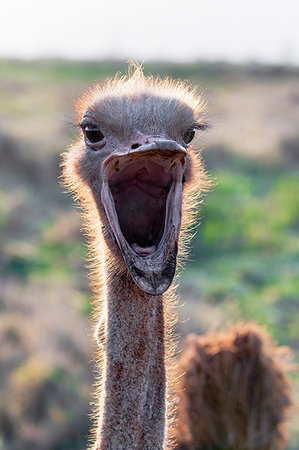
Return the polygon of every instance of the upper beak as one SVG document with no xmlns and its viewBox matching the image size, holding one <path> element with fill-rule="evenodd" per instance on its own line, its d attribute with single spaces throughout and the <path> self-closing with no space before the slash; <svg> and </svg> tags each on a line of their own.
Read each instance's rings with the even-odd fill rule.
<svg viewBox="0 0 299 450">
<path fill-rule="evenodd" d="M 110 162 L 117 157 L 125 156 L 134 155 L 138 156 L 138 154 L 149 152 L 154 152 L 158 154 L 162 154 L 168 157 L 171 156 L 177 156 L 181 155 L 184 159 L 187 154 L 186 149 L 175 141 L 171 140 L 154 140 L 148 144 L 141 145 L 137 148 L 133 149 L 126 148 L 119 150 L 113 153 L 105 160 L 103 164 L 104 170 Z"/>
<path fill-rule="evenodd" d="M 188 154 L 187 153 L 186 149 L 179 144 L 175 141 L 171 140 L 157 140 L 147 144 L 143 145 L 139 147 L 135 150 L 133 151 L 143 151 L 154 150 L 169 151 L 173 152 L 175 151 L 179 151 L 185 154 L 184 155 Z"/>
</svg>

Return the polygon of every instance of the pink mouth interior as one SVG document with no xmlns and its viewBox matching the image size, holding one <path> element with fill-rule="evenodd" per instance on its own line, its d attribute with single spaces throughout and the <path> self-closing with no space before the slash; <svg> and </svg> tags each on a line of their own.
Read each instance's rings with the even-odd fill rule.
<svg viewBox="0 0 299 450">
<path fill-rule="evenodd" d="M 110 177 L 109 182 L 110 189 L 114 200 L 120 227 L 124 237 L 135 253 L 144 256 L 151 254 L 155 252 L 163 234 L 165 223 L 167 197 L 173 180 L 173 174 L 164 170 L 162 166 L 150 160 L 140 160 L 140 161 L 129 164 L 120 171 L 115 173 Z"/>
</svg>

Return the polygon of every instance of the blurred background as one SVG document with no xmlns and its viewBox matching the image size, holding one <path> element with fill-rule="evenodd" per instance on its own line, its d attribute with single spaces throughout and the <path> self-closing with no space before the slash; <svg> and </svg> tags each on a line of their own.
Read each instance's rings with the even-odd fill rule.
<svg viewBox="0 0 299 450">
<path fill-rule="evenodd" d="M 298 252 L 299 198 L 299 9 L 297 1 L 186 0 L 183 5 L 176 1 L 142 3 L 132 0 L 107 3 L 91 0 L 87 3 L 67 0 L 53 1 L 49 4 L 29 0 L 25 2 L 7 2 L 1 6 L 0 53 L 0 403 L 0 450 L 80 450 L 86 448 L 90 423 L 93 375 L 91 329 L 89 318 L 91 309 L 86 264 L 87 249 L 80 231 L 81 219 L 70 198 L 58 183 L 60 154 L 75 137 L 73 103 L 89 84 L 127 70 L 126 60 L 134 58 L 144 63 L 145 73 L 165 75 L 199 84 L 209 103 L 209 117 L 214 127 L 197 142 L 215 186 L 201 205 L 200 224 L 193 239 L 189 262 L 180 279 L 180 301 L 178 332 L 183 336 L 190 332 L 202 333 L 223 328 L 227 324 L 241 319 L 252 320 L 266 327 L 276 342 L 292 347 L 297 362 L 299 358 L 299 257 Z M 290 440 L 288 449 L 299 450 L 299 375 L 293 372 L 295 406 L 289 417 Z"/>
</svg>

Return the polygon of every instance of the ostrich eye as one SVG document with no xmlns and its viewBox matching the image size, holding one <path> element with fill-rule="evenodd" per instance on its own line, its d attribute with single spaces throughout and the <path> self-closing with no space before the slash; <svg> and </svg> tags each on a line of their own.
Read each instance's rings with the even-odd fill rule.
<svg viewBox="0 0 299 450">
<path fill-rule="evenodd" d="M 183 136 L 183 139 L 186 144 L 189 144 L 193 139 L 195 135 L 195 130 L 193 129 L 189 129 L 188 132 L 187 130 Z"/>
<path fill-rule="evenodd" d="M 104 136 L 100 130 L 95 125 L 89 124 L 84 129 L 84 131 L 85 135 L 89 142 L 93 143 L 97 143 L 103 140 L 104 138 Z"/>
</svg>

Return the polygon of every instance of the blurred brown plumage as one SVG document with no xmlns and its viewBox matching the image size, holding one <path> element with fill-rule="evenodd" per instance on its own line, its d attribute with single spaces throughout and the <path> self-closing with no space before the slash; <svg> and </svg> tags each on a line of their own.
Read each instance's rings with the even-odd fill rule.
<svg viewBox="0 0 299 450">
<path fill-rule="evenodd" d="M 177 443 L 177 450 L 230 450 L 276 450 L 286 448 L 286 429 L 285 424 L 286 412 L 291 403 L 290 394 L 290 383 L 286 374 L 291 351 L 286 347 L 277 347 L 266 332 L 260 327 L 251 323 L 234 325 L 227 332 L 211 333 L 200 337 L 191 333 L 186 339 L 183 353 L 179 362 L 178 400 L 177 421 L 175 432 Z"/>
</svg>

